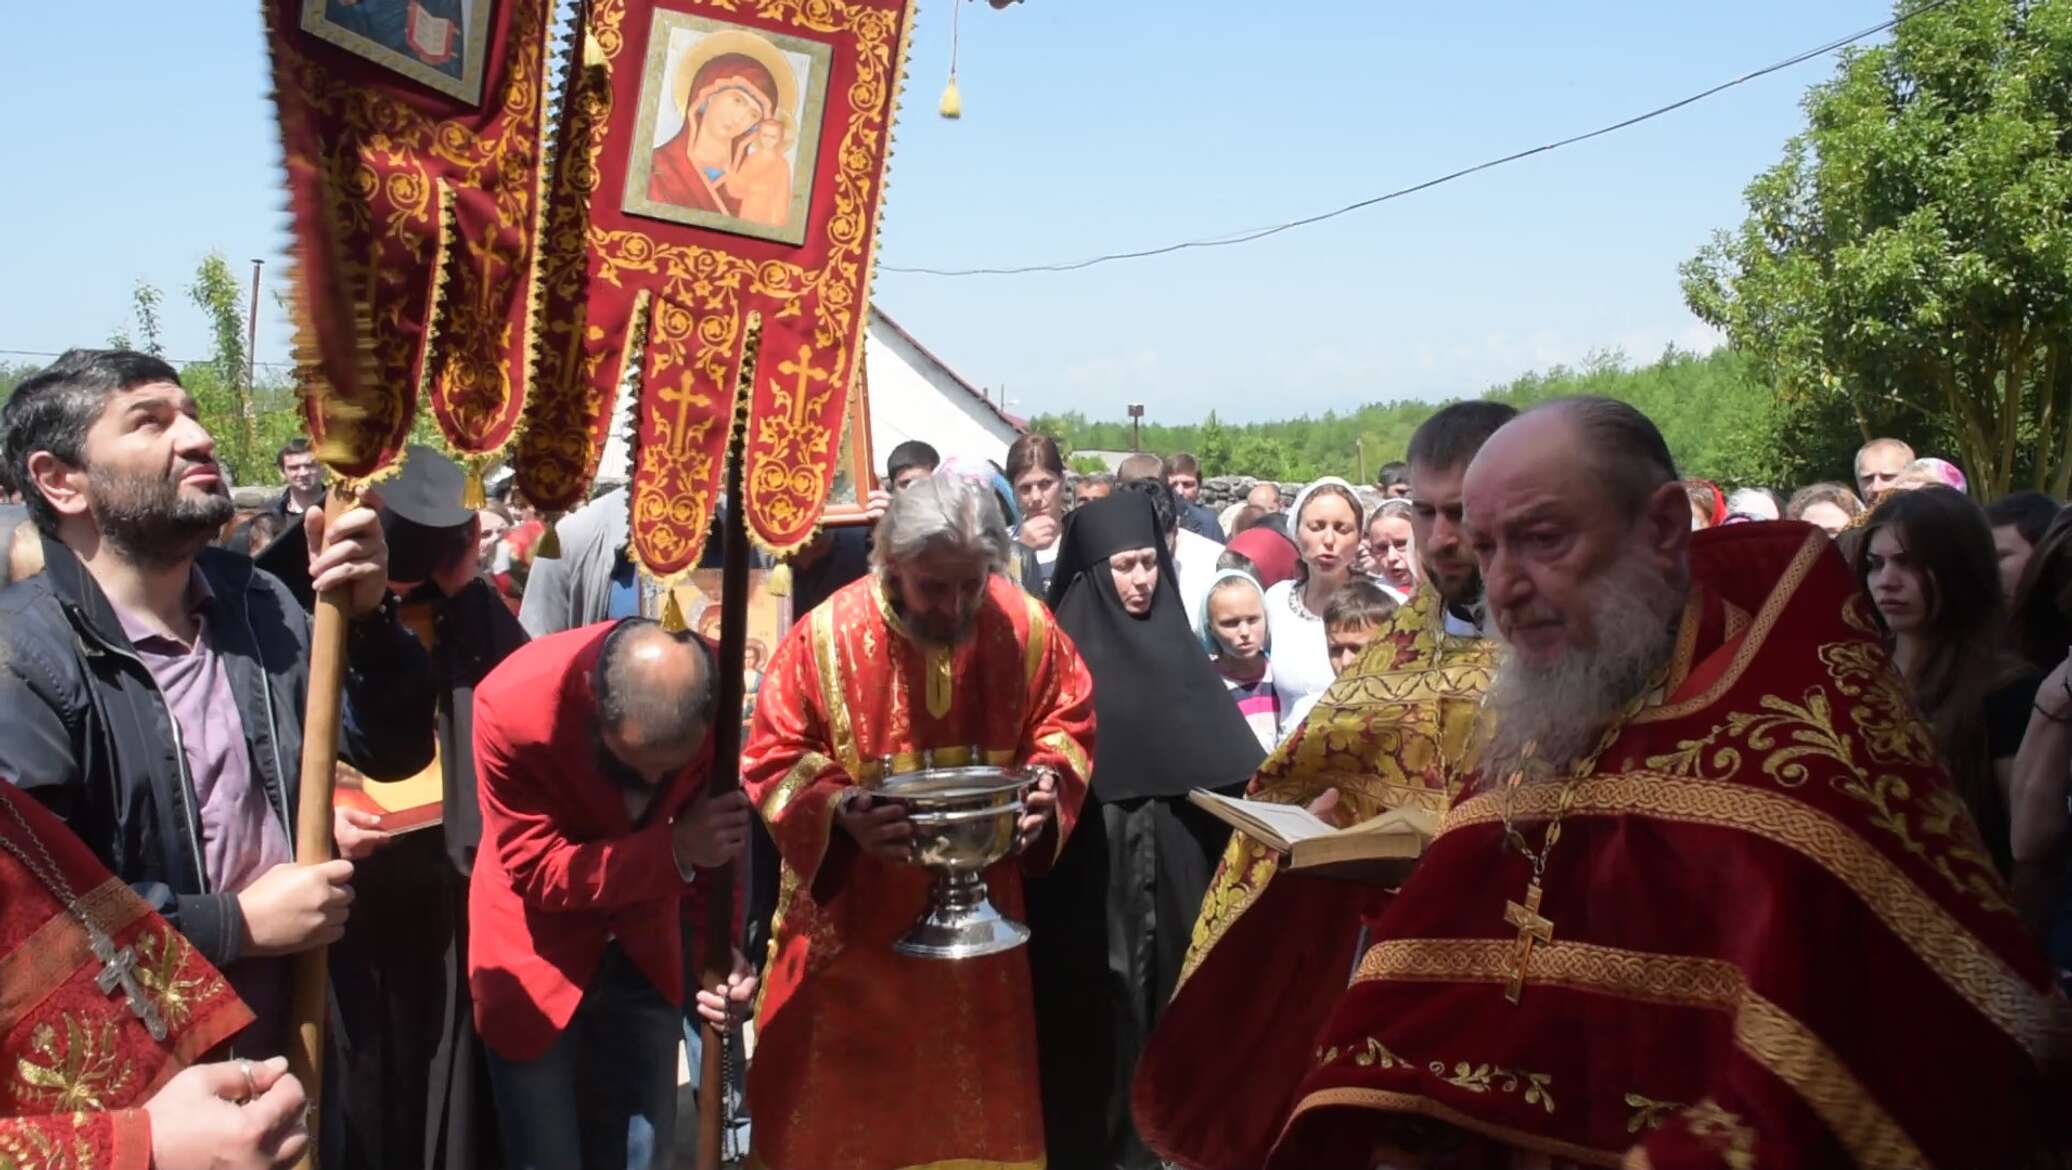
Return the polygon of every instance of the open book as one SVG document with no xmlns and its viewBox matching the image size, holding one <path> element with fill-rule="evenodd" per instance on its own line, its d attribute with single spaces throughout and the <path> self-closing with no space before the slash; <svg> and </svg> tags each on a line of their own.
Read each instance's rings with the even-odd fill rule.
<svg viewBox="0 0 2072 1170">
<path fill-rule="evenodd" d="M 1300 806 L 1238 799 L 1196 788 L 1189 796 L 1191 802 L 1239 831 L 1288 856 L 1288 871 L 1395 887 L 1404 881 L 1438 828 L 1439 815 L 1423 808 L 1404 807 L 1346 828 L 1336 828 Z"/>
</svg>

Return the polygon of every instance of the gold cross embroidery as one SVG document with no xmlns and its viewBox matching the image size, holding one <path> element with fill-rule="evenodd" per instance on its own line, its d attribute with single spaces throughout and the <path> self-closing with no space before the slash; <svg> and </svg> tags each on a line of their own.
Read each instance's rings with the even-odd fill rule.
<svg viewBox="0 0 2072 1170">
<path fill-rule="evenodd" d="M 814 367 L 811 363 L 812 347 L 801 344 L 796 360 L 786 360 L 777 366 L 779 373 L 796 377 L 795 387 L 791 395 L 791 426 L 795 432 L 803 430 L 807 422 L 810 390 L 813 384 L 828 381 L 831 371 Z M 783 393 L 780 385 L 778 392 Z"/>
<path fill-rule="evenodd" d="M 1520 1003 L 1528 963 L 1535 943 L 1552 943 L 1554 923 L 1538 913 L 1542 896 L 1541 885 L 1535 880 L 1529 883 L 1523 905 L 1507 900 L 1505 907 L 1505 921 L 1518 929 L 1513 971 L 1506 991 L 1506 999 L 1513 1005 Z"/>
</svg>

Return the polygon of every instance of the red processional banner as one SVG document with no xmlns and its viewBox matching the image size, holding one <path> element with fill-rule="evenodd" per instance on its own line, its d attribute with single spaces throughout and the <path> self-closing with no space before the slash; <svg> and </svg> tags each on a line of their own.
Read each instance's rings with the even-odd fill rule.
<svg viewBox="0 0 2072 1170">
<path fill-rule="evenodd" d="M 668 581 L 696 566 L 710 525 L 733 427 L 743 425 L 745 513 L 750 533 L 766 550 L 783 553 L 811 539 L 832 485 L 848 395 L 860 365 L 876 229 L 913 0 L 589 0 L 571 60 L 541 242 L 541 305 L 532 342 L 533 396 L 518 461 L 521 489 L 545 510 L 577 505 L 595 468 L 621 383 L 639 386 L 631 508 L 633 552 L 647 572 Z"/>
<path fill-rule="evenodd" d="M 525 401 L 524 364 L 509 360 L 531 331 L 534 248 L 542 202 L 547 0 L 269 0 L 269 35 L 298 266 L 294 310 L 308 424 L 320 457 L 343 477 L 379 476 L 400 455 L 421 400 L 473 484 L 518 433 Z"/>
</svg>

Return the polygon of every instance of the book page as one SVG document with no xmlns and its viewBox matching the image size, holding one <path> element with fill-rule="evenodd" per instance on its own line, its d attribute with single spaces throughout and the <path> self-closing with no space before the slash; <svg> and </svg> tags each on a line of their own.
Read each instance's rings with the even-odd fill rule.
<svg viewBox="0 0 2072 1170">
<path fill-rule="evenodd" d="M 1301 807 L 1294 805 L 1236 799 L 1198 789 L 1190 795 L 1194 803 L 1207 807 L 1212 804 L 1228 811 L 1228 818 L 1245 828 L 1247 822 L 1265 829 L 1276 838 L 1265 842 L 1279 848 L 1282 842 L 1290 843 L 1336 832 L 1332 826 Z"/>
</svg>

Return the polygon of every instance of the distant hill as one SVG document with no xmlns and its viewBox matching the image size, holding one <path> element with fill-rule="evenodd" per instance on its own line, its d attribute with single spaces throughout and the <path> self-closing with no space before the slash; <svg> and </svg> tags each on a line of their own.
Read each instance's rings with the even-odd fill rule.
<svg viewBox="0 0 2072 1170">
<path fill-rule="evenodd" d="M 1597 354 L 1580 369 L 1559 366 L 1491 388 L 1481 396 L 1525 406 L 1559 396 L 1596 393 L 1632 403 L 1660 425 L 1683 474 L 1735 483 L 1758 482 L 1778 464 L 1765 449 L 1770 433 L 1771 390 L 1754 377 L 1745 358 L 1727 347 L 1702 355 L 1672 348 L 1651 364 L 1635 366 L 1619 353 Z M 1189 450 L 1201 460 L 1206 475 L 1235 474 L 1297 482 L 1328 474 L 1357 477 L 1364 445 L 1366 474 L 1371 480 L 1383 462 L 1401 458 L 1412 431 L 1444 403 L 1400 401 L 1326 412 L 1322 417 L 1247 424 L 1223 424 L 1213 412 L 1199 425 L 1150 425 L 1143 428 L 1143 447 L 1163 454 Z M 1030 428 L 1055 436 L 1067 449 L 1128 450 L 1130 441 L 1129 421 L 1091 421 L 1079 412 L 1035 416 Z"/>
</svg>

